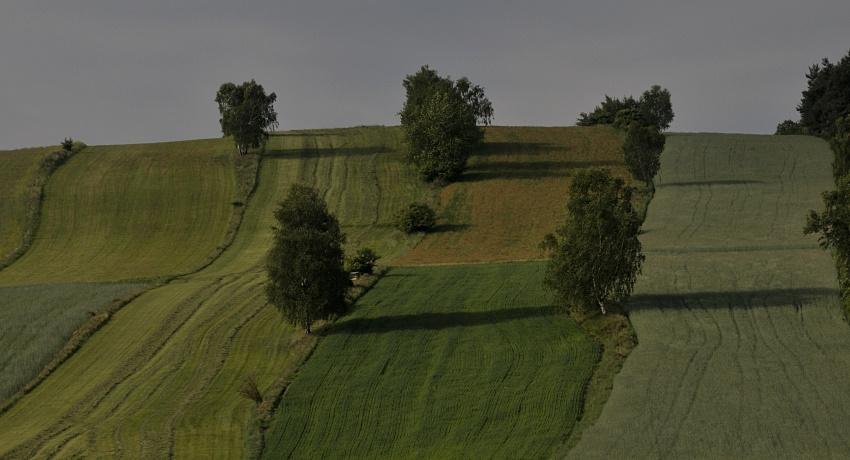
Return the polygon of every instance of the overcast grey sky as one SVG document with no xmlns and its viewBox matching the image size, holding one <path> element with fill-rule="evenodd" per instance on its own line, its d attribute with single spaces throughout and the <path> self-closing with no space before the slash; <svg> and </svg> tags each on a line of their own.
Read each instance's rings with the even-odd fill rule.
<svg viewBox="0 0 850 460">
<path fill-rule="evenodd" d="M 254 79 L 278 94 L 277 110 L 282 129 L 336 127 L 364 124 L 395 124 L 403 98 L 401 79 L 424 63 L 454 77 L 465 76 L 484 87 L 495 108 L 495 123 L 506 125 L 573 125 L 579 112 L 591 109 L 605 95 L 638 94 L 655 82 L 671 90 L 676 117 L 672 131 L 771 132 L 779 120 L 794 117 L 807 67 L 823 57 L 838 59 L 850 50 L 850 0 L 766 1 L 496 1 L 287 1 L 69 0 L 0 0 L 0 148 L 52 144 L 69 135 L 91 144 L 143 142 L 219 136 L 214 94 L 221 82 Z"/>
</svg>

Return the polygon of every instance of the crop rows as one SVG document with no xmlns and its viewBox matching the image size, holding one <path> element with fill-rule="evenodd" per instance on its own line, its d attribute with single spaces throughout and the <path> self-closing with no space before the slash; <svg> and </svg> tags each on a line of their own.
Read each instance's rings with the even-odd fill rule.
<svg viewBox="0 0 850 460">
<path fill-rule="evenodd" d="M 640 343 L 627 360 L 598 422 L 587 432 L 572 453 L 575 458 L 842 458 L 850 455 L 850 445 L 843 425 L 850 413 L 850 331 L 842 319 L 836 273 L 829 253 L 818 249 L 815 238 L 802 236 L 806 212 L 820 207 L 819 191 L 831 188 L 830 151 L 823 141 L 806 137 L 723 135 L 677 135 L 669 137 L 642 240 L 649 255 L 628 308 Z"/>
</svg>

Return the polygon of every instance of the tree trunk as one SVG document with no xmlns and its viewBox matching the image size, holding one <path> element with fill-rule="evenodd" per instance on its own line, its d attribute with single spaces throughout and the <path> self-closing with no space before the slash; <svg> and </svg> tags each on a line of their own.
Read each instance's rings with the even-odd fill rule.
<svg viewBox="0 0 850 460">
<path fill-rule="evenodd" d="M 601 311 L 603 315 L 606 315 L 607 313 L 604 303 L 605 302 L 599 301 L 597 301 Z"/>
<path fill-rule="evenodd" d="M 311 335 L 311 324 L 307 323 L 309 324 L 306 324 L 306 333 L 309 335 Z"/>
</svg>

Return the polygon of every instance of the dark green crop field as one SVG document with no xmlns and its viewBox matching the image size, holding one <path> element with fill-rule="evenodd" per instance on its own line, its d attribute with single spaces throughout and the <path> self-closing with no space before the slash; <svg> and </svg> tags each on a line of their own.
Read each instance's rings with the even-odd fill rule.
<svg viewBox="0 0 850 460">
<path fill-rule="evenodd" d="M 460 458 L 467 457 L 546 458 L 566 438 L 581 411 L 581 398 L 599 351 L 567 316 L 553 311 L 541 286 L 543 263 L 508 263 L 502 264 L 407 268 L 395 268 L 359 301 L 356 312 L 329 327 L 313 355 L 290 386 L 267 432 L 265 458 Z"/>
<path fill-rule="evenodd" d="M 599 420 L 585 435 L 572 453 L 573 458 L 841 458 L 850 457 L 850 438 L 845 427 L 850 413 L 850 330 L 842 318 L 836 272 L 830 254 L 818 248 L 815 238 L 801 235 L 807 209 L 820 209 L 820 192 L 832 188 L 831 153 L 825 142 L 809 137 L 728 135 L 677 135 L 669 137 L 642 241 L 648 258 L 629 305 L 639 344 L 627 360 Z"/>
</svg>

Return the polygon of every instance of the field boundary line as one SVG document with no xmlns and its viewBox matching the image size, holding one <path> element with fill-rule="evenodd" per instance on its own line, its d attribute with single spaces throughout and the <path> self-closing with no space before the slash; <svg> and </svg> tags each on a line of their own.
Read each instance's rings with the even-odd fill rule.
<svg viewBox="0 0 850 460">
<path fill-rule="evenodd" d="M 26 253 L 31 246 L 40 223 L 43 204 L 45 187 L 53 173 L 75 155 L 86 148 L 85 147 L 75 150 L 57 150 L 45 156 L 40 162 L 38 172 L 29 187 L 28 201 L 25 229 L 18 246 L 0 259 L 0 271 L 8 267 Z"/>
</svg>

